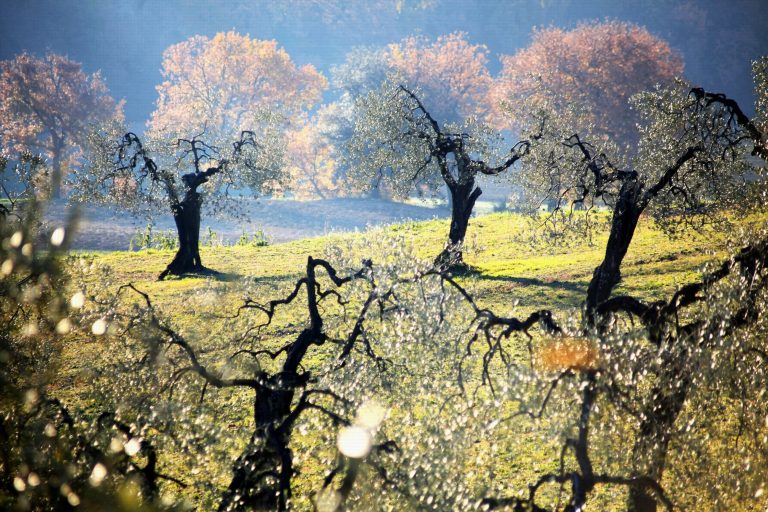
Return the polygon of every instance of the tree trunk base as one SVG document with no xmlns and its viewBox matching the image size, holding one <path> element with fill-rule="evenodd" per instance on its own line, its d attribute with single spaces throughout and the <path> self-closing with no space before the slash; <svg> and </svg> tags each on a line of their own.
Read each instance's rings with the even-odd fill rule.
<svg viewBox="0 0 768 512">
<path fill-rule="evenodd" d="M 222 274 L 220 272 L 202 265 L 190 266 L 183 267 L 170 263 L 158 276 L 158 281 L 162 281 L 169 276 L 182 277 L 186 275 L 209 276 L 217 276 Z"/>
<path fill-rule="evenodd" d="M 434 261 L 434 265 L 437 270 L 448 273 L 452 275 L 465 275 L 477 273 L 476 269 L 465 262 L 460 252 L 452 251 L 445 248 L 437 257 Z"/>
</svg>

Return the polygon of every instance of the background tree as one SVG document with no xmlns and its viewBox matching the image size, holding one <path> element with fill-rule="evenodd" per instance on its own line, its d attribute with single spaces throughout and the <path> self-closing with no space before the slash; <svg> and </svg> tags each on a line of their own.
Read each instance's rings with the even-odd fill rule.
<svg viewBox="0 0 768 512">
<path fill-rule="evenodd" d="M 721 94 L 713 94 L 680 82 L 676 86 L 639 94 L 631 101 L 641 119 L 636 157 L 622 161 L 615 146 L 588 142 L 567 127 L 556 128 L 540 138 L 520 176 L 537 204 L 543 199 L 554 202 L 554 210 L 548 218 L 555 224 L 562 221 L 562 226 L 589 226 L 584 221 L 595 206 L 606 203 L 612 210 L 610 232 L 603 261 L 595 270 L 586 296 L 586 310 L 590 323 L 597 307 L 608 298 L 620 279 L 620 267 L 630 245 L 640 218 L 647 211 L 659 225 L 671 233 L 682 226 L 717 220 L 714 214 L 723 210 L 735 213 L 761 203 L 761 193 L 756 182 L 764 169 L 749 158 L 750 154 L 766 158 L 765 137 L 734 101 Z M 586 215 L 572 215 L 576 207 L 586 209 Z M 755 70 L 758 75 L 764 68 L 756 65 Z M 557 127 L 557 123 L 549 122 L 549 128 Z M 757 76 L 758 83 L 765 79 Z"/>
<path fill-rule="evenodd" d="M 354 102 L 367 94 L 379 89 L 388 77 L 396 76 L 398 81 L 410 88 L 419 88 L 420 98 L 430 106 L 433 117 L 440 123 L 449 122 L 460 123 L 467 117 L 485 113 L 484 99 L 491 81 L 490 75 L 487 69 L 488 51 L 484 45 L 470 43 L 464 33 L 457 32 L 431 40 L 421 37 L 409 37 L 383 48 L 356 48 L 348 53 L 344 63 L 332 68 L 332 88 L 340 93 L 340 98 L 329 107 L 333 110 L 333 116 L 329 116 L 328 123 L 336 147 L 339 175 L 343 178 L 350 170 L 345 163 L 350 161 L 345 154 L 346 142 L 351 138 L 354 126 L 357 121 Z M 379 183 L 375 182 L 371 192 L 380 193 Z M 396 195 L 400 190 L 386 192 Z"/>
<path fill-rule="evenodd" d="M 112 119 L 122 120 L 122 102 L 116 105 L 99 73 L 87 75 L 80 64 L 60 55 L 49 53 L 43 59 L 24 53 L 12 60 L 0 62 L 0 148 L 6 151 L 39 153 L 50 159 L 50 185 L 53 197 L 60 197 L 63 172 L 75 164 L 85 143 L 92 124 Z"/>
<path fill-rule="evenodd" d="M 502 70 L 495 79 L 488 95 L 488 103 L 495 125 L 500 128 L 522 129 L 526 120 L 526 110 L 534 106 L 549 108 L 559 116 L 567 116 L 574 129 L 583 135 L 605 135 L 618 144 L 634 144 L 638 137 L 635 125 L 639 119 L 636 111 L 631 110 L 628 101 L 633 94 L 652 89 L 657 84 L 670 85 L 674 77 L 682 75 L 683 65 L 681 57 L 664 41 L 650 34 L 645 28 L 625 22 L 608 21 L 581 24 L 571 31 L 553 27 L 534 30 L 531 45 L 512 56 L 501 56 Z"/>
<path fill-rule="evenodd" d="M 160 275 L 159 280 L 169 275 L 209 271 L 202 264 L 199 251 L 199 238 L 201 211 L 204 201 L 208 211 L 216 213 L 226 209 L 230 214 L 237 211 L 237 203 L 230 200 L 235 190 L 247 188 L 256 193 L 269 189 L 271 184 L 280 180 L 281 148 L 278 136 L 266 134 L 258 140 L 253 132 L 245 131 L 227 147 L 212 144 L 204 132 L 186 139 L 180 138 L 172 142 L 152 139 L 146 147 L 134 133 L 125 133 L 121 125 L 112 125 L 93 132 L 90 139 L 88 165 L 72 179 L 76 189 L 75 200 L 111 203 L 151 217 L 168 208 L 174 219 L 179 239 L 179 248 L 173 260 Z"/>
<path fill-rule="evenodd" d="M 431 41 L 422 37 L 411 36 L 396 44 L 390 44 L 387 49 L 389 62 L 393 72 L 398 75 L 407 87 L 421 89 L 421 99 L 432 107 L 432 116 L 441 123 L 450 122 L 460 123 L 465 117 L 476 116 L 481 118 L 487 112 L 484 98 L 487 94 L 492 81 L 487 68 L 488 58 L 488 48 L 484 45 L 470 43 L 463 32 L 454 32 Z"/>
<path fill-rule="evenodd" d="M 310 119 L 299 128 L 288 132 L 286 148 L 286 169 L 288 186 L 297 198 L 303 199 L 315 198 L 326 199 L 351 192 L 338 181 L 336 156 L 331 139 L 323 122 L 325 118 L 322 108 L 318 114 Z"/>
<path fill-rule="evenodd" d="M 470 118 L 462 125 L 442 124 L 435 120 L 416 94 L 402 85 L 387 81 L 381 89 L 370 93 L 356 104 L 359 113 L 349 148 L 355 180 L 363 186 L 382 180 L 388 181 L 399 195 L 405 196 L 412 187 L 423 183 L 433 188 L 441 179 L 448 188 L 451 198 L 451 220 L 448 244 L 437 260 L 439 266 L 464 266 L 461 248 L 475 203 L 482 191 L 475 181 L 478 175 L 497 175 L 507 170 L 526 153 L 530 144 L 526 142 L 517 143 L 505 156 L 500 148 L 502 141 L 494 131 Z"/>
<path fill-rule="evenodd" d="M 148 123 L 148 127 L 155 137 L 190 137 L 205 130 L 210 139 L 226 138 L 235 139 L 241 131 L 257 129 L 269 121 L 284 125 L 294 122 L 318 101 L 327 83 L 324 77 L 311 65 L 297 67 L 284 49 L 278 47 L 276 41 L 264 41 L 231 32 L 217 34 L 212 38 L 196 36 L 167 48 L 163 54 L 162 73 L 164 80 L 157 88 L 159 95 L 157 106 Z"/>
</svg>

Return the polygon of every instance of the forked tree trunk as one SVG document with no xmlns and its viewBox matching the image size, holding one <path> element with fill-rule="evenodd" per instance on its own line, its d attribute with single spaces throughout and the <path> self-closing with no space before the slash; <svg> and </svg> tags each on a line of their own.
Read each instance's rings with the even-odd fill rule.
<svg viewBox="0 0 768 512">
<path fill-rule="evenodd" d="M 462 248 L 471 216 L 474 206 L 482 191 L 480 187 L 476 187 L 474 178 L 468 178 L 466 182 L 448 186 L 450 194 L 451 210 L 451 221 L 448 241 L 445 247 L 435 260 L 435 265 L 441 269 L 456 268 L 465 268 L 466 266 L 463 260 L 463 252 Z"/>
<path fill-rule="evenodd" d="M 219 511 L 282 511 L 287 509 L 293 471 L 293 455 L 289 445 L 296 411 L 292 408 L 296 389 L 306 386 L 308 375 L 301 368 L 302 361 L 311 345 L 321 345 L 326 339 L 323 333 L 323 321 L 317 309 L 315 270 L 313 259 L 308 258 L 306 283 L 310 325 L 302 331 L 288 350 L 281 371 L 269 376 L 264 376 L 264 383 L 255 390 L 254 411 L 255 430 L 248 445 L 235 463 L 233 478 L 222 500 Z"/>
<path fill-rule="evenodd" d="M 175 275 L 179 276 L 188 273 L 197 273 L 209 271 L 202 264 L 199 251 L 199 238 L 202 200 L 200 193 L 195 190 L 187 191 L 183 201 L 173 207 L 172 212 L 177 231 L 179 247 L 172 261 L 157 279 L 162 280 L 168 275 Z"/>
<path fill-rule="evenodd" d="M 595 324 L 595 313 L 598 306 L 609 298 L 613 289 L 619 282 L 621 278 L 621 265 L 630 245 L 643 209 L 640 203 L 641 186 L 636 180 L 628 180 L 622 185 L 613 214 L 610 232 L 603 261 L 595 270 L 588 287 L 585 309 L 587 323 L 591 326 Z"/>
</svg>

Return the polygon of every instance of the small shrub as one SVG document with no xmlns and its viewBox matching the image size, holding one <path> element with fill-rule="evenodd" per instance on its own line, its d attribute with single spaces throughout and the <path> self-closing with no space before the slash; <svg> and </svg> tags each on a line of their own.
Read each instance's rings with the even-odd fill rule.
<svg viewBox="0 0 768 512">
<path fill-rule="evenodd" d="M 235 243 L 236 246 L 246 246 L 261 247 L 270 245 L 269 239 L 266 234 L 263 230 L 257 230 L 250 236 L 243 230 L 242 234 Z"/>
<path fill-rule="evenodd" d="M 153 249 L 174 250 L 178 248 L 178 238 L 175 232 L 171 229 L 164 231 L 159 231 L 155 232 L 153 229 L 153 224 L 149 223 L 144 230 L 137 230 L 136 234 L 129 242 L 129 251 Z"/>
<path fill-rule="evenodd" d="M 216 231 L 214 231 L 209 225 L 207 228 L 207 239 L 202 242 L 202 245 L 210 247 L 221 247 L 224 245 L 224 241 L 223 236 L 218 235 Z"/>
</svg>

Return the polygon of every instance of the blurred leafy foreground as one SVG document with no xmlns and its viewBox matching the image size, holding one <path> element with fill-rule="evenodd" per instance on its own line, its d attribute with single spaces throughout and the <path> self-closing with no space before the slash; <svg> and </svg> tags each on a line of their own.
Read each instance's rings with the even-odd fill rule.
<svg viewBox="0 0 768 512">
<path fill-rule="evenodd" d="M 585 329 L 580 309 L 594 268 L 600 261 L 608 230 L 560 249 L 527 240 L 532 225 L 526 217 L 504 212 L 476 218 L 472 230 L 482 234 L 483 246 L 469 239 L 463 251 L 472 271 L 459 277 L 431 265 L 448 229 L 443 221 L 399 224 L 356 235 L 338 235 L 268 246 L 202 247 L 202 255 L 218 274 L 156 281 L 173 248 L 97 254 L 66 252 L 74 225 L 40 228 L 35 201 L 4 207 L 0 235 L 1 310 L 0 502 L 3 508 L 21 510 L 174 510 L 178 509 L 267 510 L 291 508 L 301 510 L 581 510 L 586 505 L 595 510 L 674 508 L 764 510 L 768 450 L 766 289 L 764 217 L 747 218 L 730 232 L 681 233 L 674 241 L 643 221 L 623 265 L 622 280 L 612 298 L 601 306 L 601 323 Z"/>
</svg>

